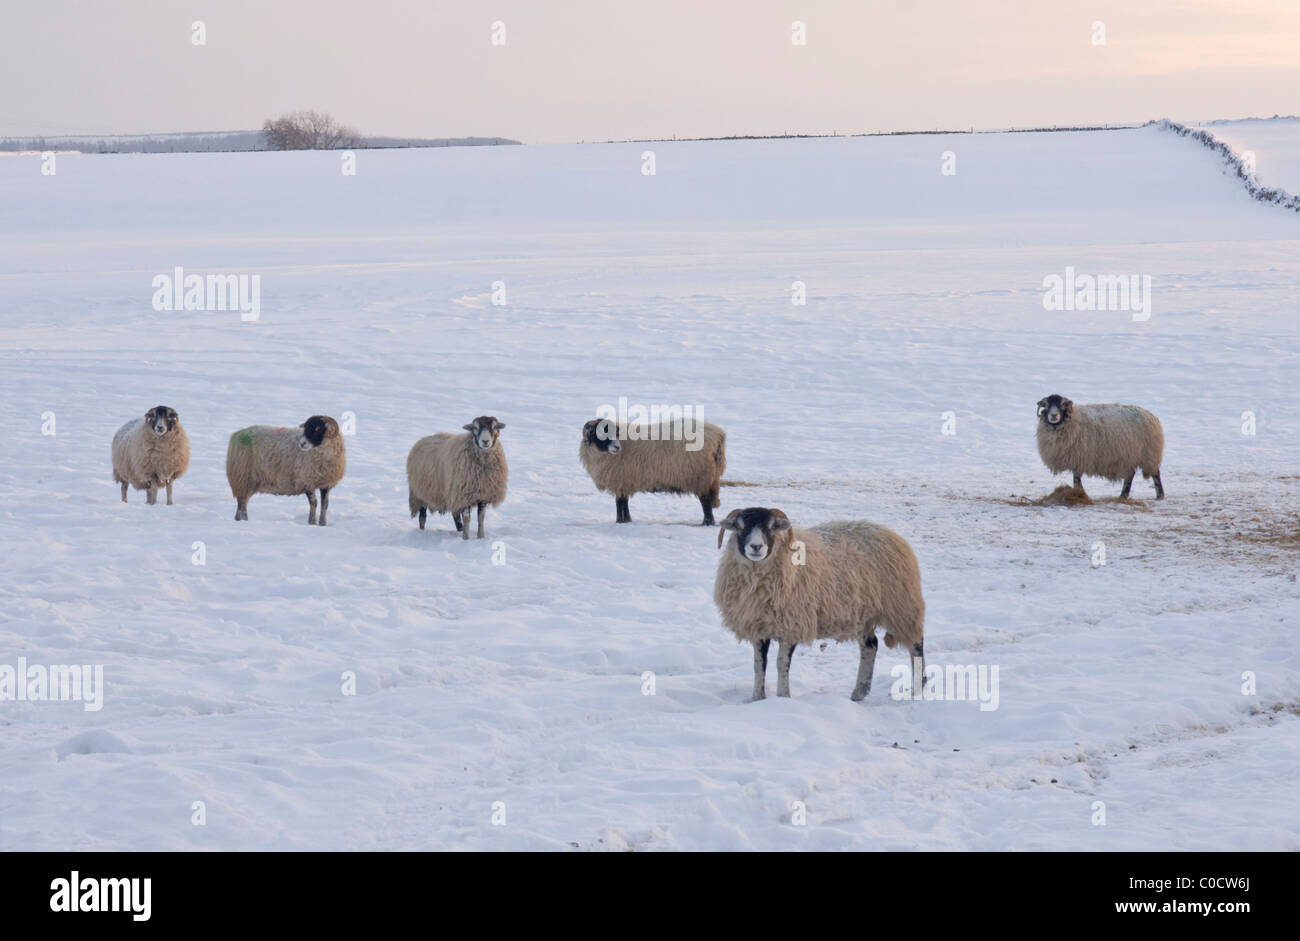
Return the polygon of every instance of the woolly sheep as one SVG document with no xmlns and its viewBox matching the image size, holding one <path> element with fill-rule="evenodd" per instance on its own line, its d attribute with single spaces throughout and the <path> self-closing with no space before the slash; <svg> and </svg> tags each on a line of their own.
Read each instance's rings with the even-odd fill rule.
<svg viewBox="0 0 1300 941">
<path fill-rule="evenodd" d="M 128 486 L 147 491 L 147 504 L 156 504 L 158 487 L 166 486 L 166 505 L 173 505 L 173 482 L 187 471 L 190 455 L 189 441 L 174 409 L 160 404 L 151 409 L 141 418 L 134 419 L 121 426 L 114 436 L 111 449 L 114 481 L 121 484 L 121 501 L 127 502 Z"/>
<path fill-rule="evenodd" d="M 1076 405 L 1069 399 L 1054 394 L 1038 401 L 1037 447 L 1042 461 L 1054 475 L 1067 470 L 1072 471 L 1074 488 L 1081 488 L 1083 475 L 1099 476 L 1112 481 L 1123 481 L 1121 498 L 1128 498 L 1136 470 L 1141 469 L 1144 478 L 1153 479 L 1157 499 L 1164 499 L 1164 492 L 1160 472 L 1164 443 L 1162 427 L 1158 418 L 1150 412 L 1137 406 L 1116 404 L 1098 404 Z"/>
<path fill-rule="evenodd" d="M 320 526 L 325 526 L 330 490 L 340 482 L 346 472 L 346 448 L 337 423 L 332 417 L 315 415 L 296 428 L 252 426 L 240 430 L 231 435 L 228 447 L 226 469 L 232 492 L 237 501 L 236 520 L 248 520 L 247 502 L 255 492 L 282 495 L 305 494 L 309 502 L 308 524 L 317 523 L 317 500 L 314 490 L 320 490 Z"/>
<path fill-rule="evenodd" d="M 733 534 L 716 572 L 714 598 L 723 622 L 740 640 L 751 641 L 754 652 L 754 700 L 764 699 L 768 649 L 772 639 L 778 640 L 778 696 L 789 696 L 789 666 L 795 647 L 818 639 L 857 640 L 860 648 L 859 668 L 851 699 L 858 702 L 870 692 L 877 646 L 876 628 L 885 628 L 885 646 L 892 648 L 901 641 L 909 651 L 915 684 L 924 674 L 923 622 L 925 609 L 917 560 L 908 543 L 890 529 L 865 521 L 836 521 L 805 529 L 794 529 L 785 513 L 775 508 L 752 507 L 733 511 L 720 523 L 719 548 L 728 533 Z"/>
<path fill-rule="evenodd" d="M 714 525 L 713 509 L 720 506 L 719 490 L 726 463 L 726 436 L 722 428 L 707 422 L 699 422 L 690 428 L 692 440 L 688 440 L 683 422 L 665 423 L 657 427 L 630 426 L 599 418 L 585 422 L 580 448 L 580 460 L 598 489 L 616 495 L 616 523 L 631 523 L 628 503 L 631 495 L 642 492 L 696 494 L 703 509 L 703 525 Z"/>
<path fill-rule="evenodd" d="M 477 505 L 478 523 L 477 538 L 484 538 L 485 505 L 497 506 L 506 498 L 508 469 L 503 447 L 497 437 L 505 425 L 492 416 L 481 416 L 463 426 L 464 434 L 440 433 L 422 438 L 412 446 L 407 459 L 408 499 L 411 516 L 419 518 L 419 529 L 424 530 L 428 511 L 450 512 L 463 539 L 469 539 L 470 511 Z"/>
</svg>

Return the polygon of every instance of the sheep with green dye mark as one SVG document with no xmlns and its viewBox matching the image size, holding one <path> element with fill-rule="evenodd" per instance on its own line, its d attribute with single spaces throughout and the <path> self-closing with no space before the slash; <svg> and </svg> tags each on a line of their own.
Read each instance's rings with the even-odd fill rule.
<svg viewBox="0 0 1300 941">
<path fill-rule="evenodd" d="M 346 449 L 337 423 L 332 417 L 315 415 L 296 428 L 251 426 L 232 433 L 228 446 L 226 468 L 228 481 L 237 503 L 236 520 L 248 520 L 247 503 L 253 494 L 266 493 L 282 495 L 305 494 L 309 502 L 308 524 L 317 524 L 317 490 L 320 494 L 319 525 L 325 527 L 330 492 L 342 479 L 346 470 Z"/>
</svg>

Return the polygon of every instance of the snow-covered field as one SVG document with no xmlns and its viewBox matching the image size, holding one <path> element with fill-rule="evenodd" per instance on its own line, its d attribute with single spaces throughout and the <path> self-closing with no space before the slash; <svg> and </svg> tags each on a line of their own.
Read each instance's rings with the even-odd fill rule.
<svg viewBox="0 0 1300 941">
<path fill-rule="evenodd" d="M 1293 194 L 1300 193 L 1300 149 L 1295 143 L 1300 133 L 1300 118 L 1281 119 L 1254 119 L 1213 123 L 1201 126 L 1240 154 L 1251 153 L 1255 156 L 1256 176 L 1262 185 L 1282 188 Z"/>
<path fill-rule="evenodd" d="M 0 849 L 1300 849 L 1300 394 L 1300 216 L 1253 202 L 1205 148 L 1154 128 L 1103 132 L 359 152 L 353 177 L 332 153 L 59 157 L 53 177 L 32 157 L 0 159 L 0 549 L 0 663 L 103 665 L 103 709 L 66 702 L 0 702 Z M 711 599 L 716 540 L 692 498 L 635 496 L 630 526 L 615 526 L 613 499 L 595 492 L 576 459 L 581 423 L 617 400 L 694 405 L 729 431 L 728 477 L 721 508 L 779 506 L 799 525 L 846 517 L 878 520 L 911 540 L 923 567 L 929 664 L 998 667 L 998 703 L 892 700 L 890 671 L 906 659 L 883 648 L 869 700 L 850 703 L 856 648 L 799 649 L 789 698 L 750 703 L 750 652 L 721 627 Z M 1054 391 L 1079 401 L 1127 401 L 1155 410 L 1166 427 L 1165 502 L 1140 478 L 1131 503 L 1117 503 L 1118 486 L 1090 479 L 1093 507 L 1029 506 L 1057 485 L 1034 451 L 1035 401 Z M 414 439 L 487 413 L 504 420 L 512 490 L 481 541 L 461 542 L 444 516 L 422 533 L 407 516 L 403 458 Z M 239 426 L 354 413 L 347 477 L 332 495 L 330 527 L 307 527 L 305 499 L 256 496 L 240 524 L 223 474 L 226 437 Z M 119 502 L 108 459 L 114 429 L 160 402 L 178 409 L 194 451 L 172 507 Z M 180 266 L 197 273 L 261 275 L 261 315 L 153 310 L 151 280 Z M 1066 272 L 1151 276 L 1150 320 L 1123 311 L 1045 312 L 1042 280 Z M 1269 161 L 1300 161 L 1300 126 L 1268 127 Z M 943 151 L 956 154 L 956 176 L 940 173 Z M 791 304 L 792 282 L 806 284 L 807 304 Z"/>
</svg>

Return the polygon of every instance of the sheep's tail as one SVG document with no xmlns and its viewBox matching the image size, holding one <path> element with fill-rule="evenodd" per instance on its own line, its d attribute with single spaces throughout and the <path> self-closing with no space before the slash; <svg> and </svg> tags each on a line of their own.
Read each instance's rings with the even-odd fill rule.
<svg viewBox="0 0 1300 941">
<path fill-rule="evenodd" d="M 886 647 L 892 649 L 896 647 L 897 639 L 893 634 L 887 631 L 884 635 L 884 642 Z"/>
<path fill-rule="evenodd" d="M 410 510 L 410 514 L 413 519 L 416 516 L 423 505 L 422 501 L 418 500 L 412 491 L 408 490 L 408 502 Z"/>
</svg>

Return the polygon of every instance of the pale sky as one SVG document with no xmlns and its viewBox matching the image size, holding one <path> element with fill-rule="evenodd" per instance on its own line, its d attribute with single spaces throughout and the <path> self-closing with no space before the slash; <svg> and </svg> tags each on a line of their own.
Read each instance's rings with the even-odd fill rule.
<svg viewBox="0 0 1300 941">
<path fill-rule="evenodd" d="M 285 111 L 316 108 L 368 134 L 433 137 L 502 136 L 533 143 L 615 139 L 1135 122 L 1160 117 L 1188 120 L 1300 113 L 1300 0 L 538 0 L 0 0 L 0 136 L 130 133 L 250 129 Z M 206 25 L 206 46 L 193 45 L 190 25 L 198 19 Z M 791 44 L 794 21 L 806 22 L 807 44 Z M 494 21 L 505 23 L 505 45 L 491 44 Z M 1106 45 L 1092 43 L 1097 21 L 1104 22 Z"/>
</svg>

